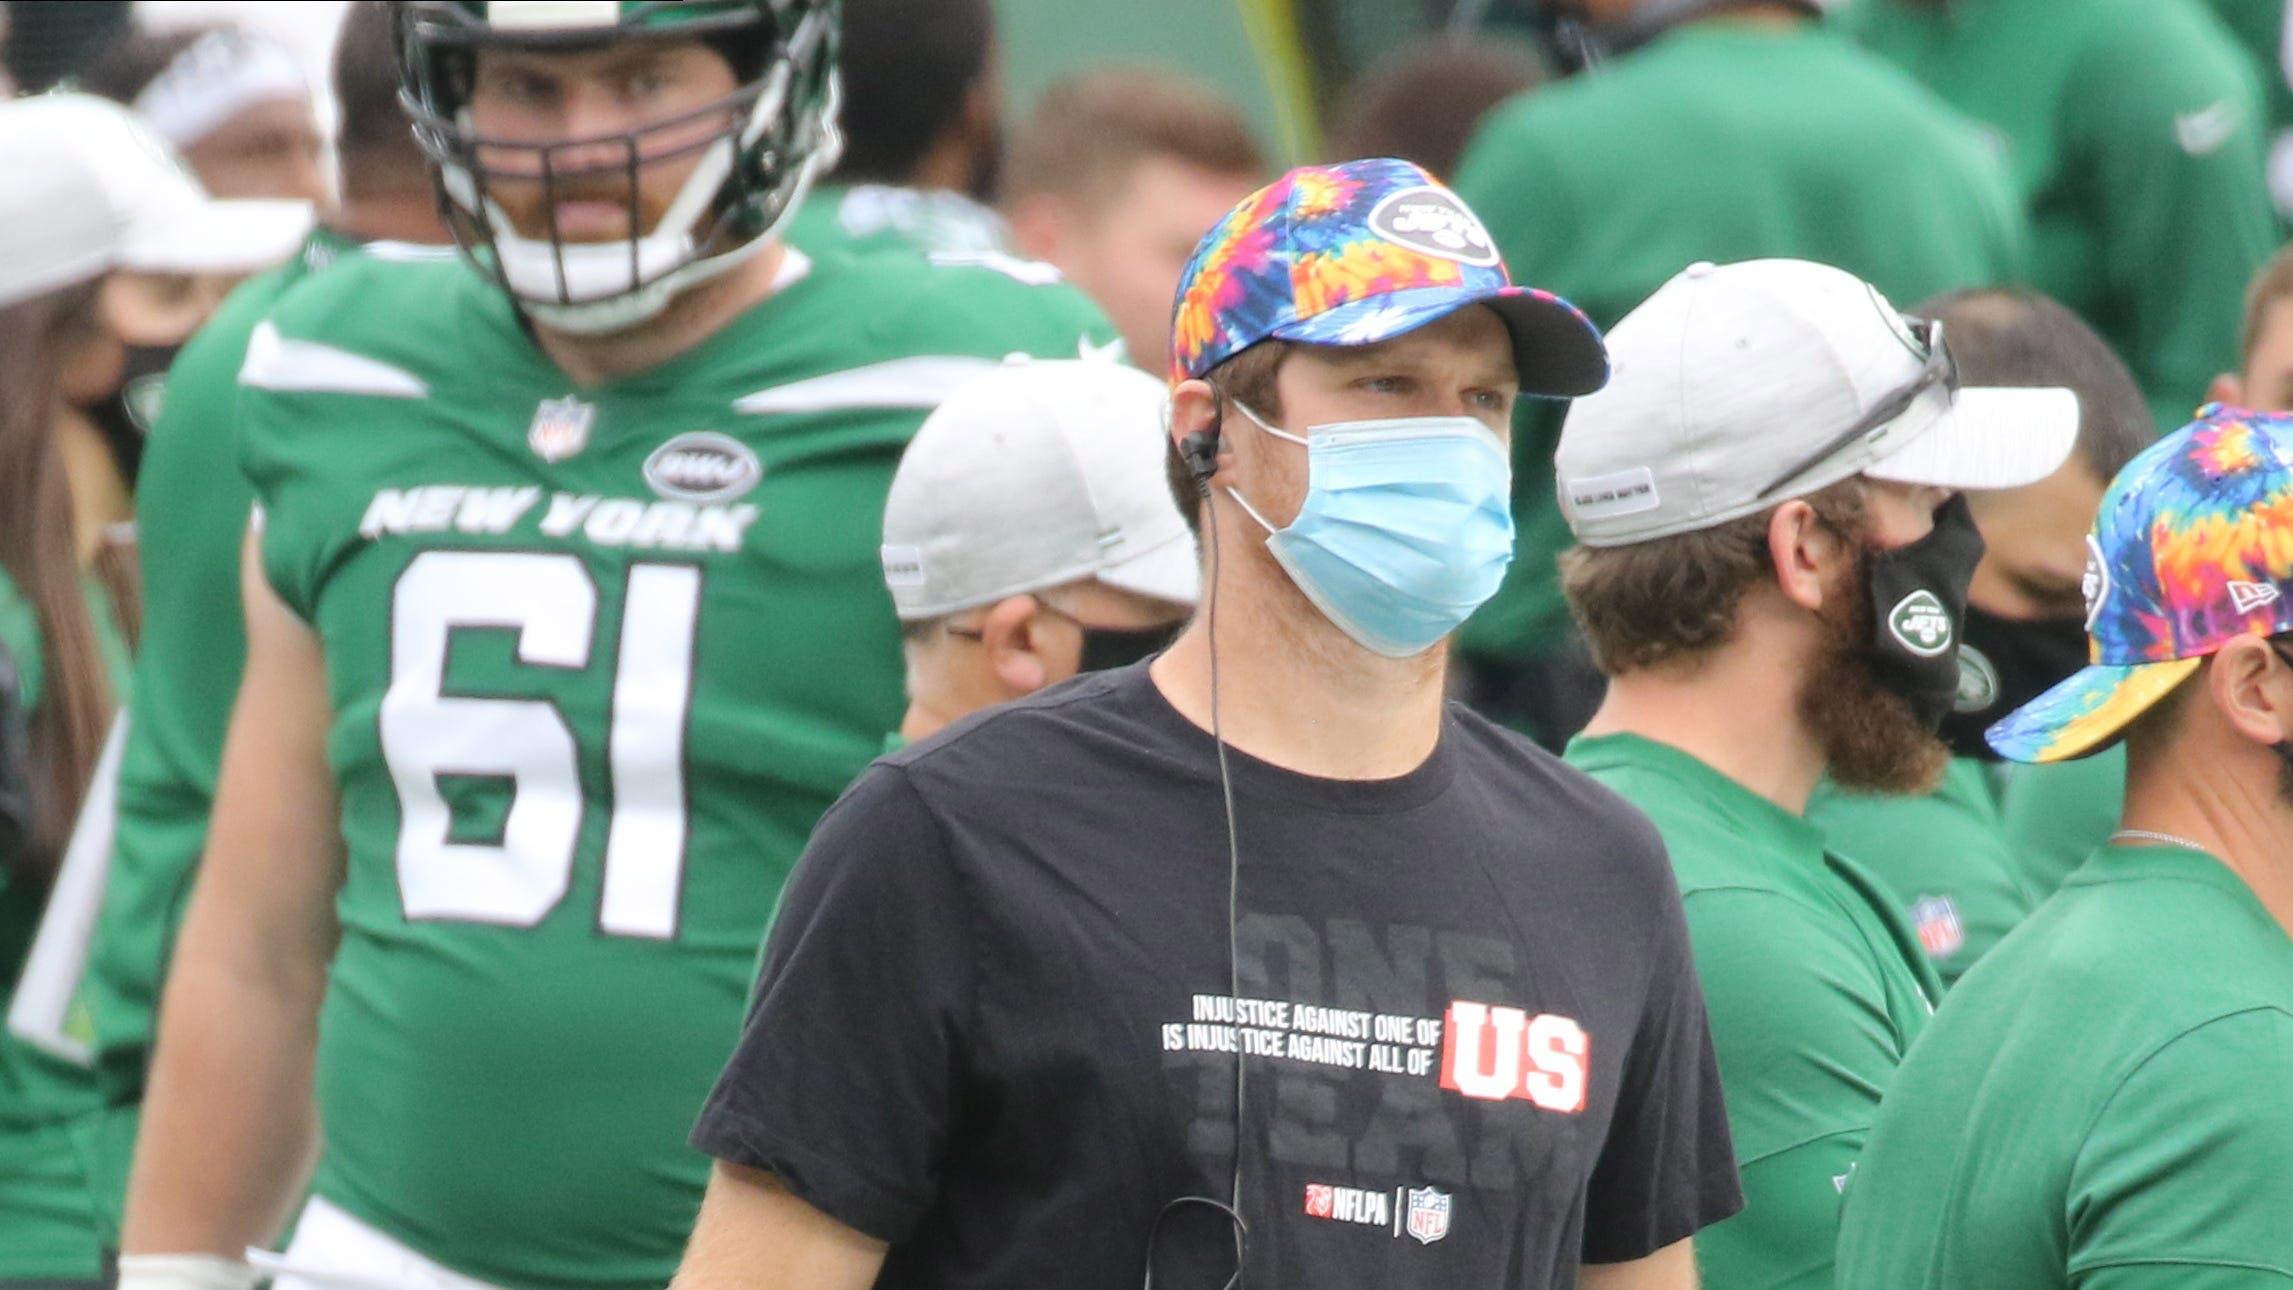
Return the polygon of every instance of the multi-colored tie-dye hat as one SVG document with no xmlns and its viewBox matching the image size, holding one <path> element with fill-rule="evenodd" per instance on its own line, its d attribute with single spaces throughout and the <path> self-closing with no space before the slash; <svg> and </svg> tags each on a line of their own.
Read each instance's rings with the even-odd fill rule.
<svg viewBox="0 0 2293 1290">
<path fill-rule="evenodd" d="M 1990 745 L 2010 760 L 2042 763 L 2078 758 L 2106 747 L 2134 719 L 2195 672 L 2206 657 L 2240 635 L 2273 635 L 2293 629 L 2293 416 L 2261 414 L 2215 404 L 2200 410 L 2197 420 L 2136 456 L 2109 487 L 2091 535 L 2085 585 L 2091 664 L 1988 730 Z"/>
<path fill-rule="evenodd" d="M 1270 339 L 1334 346 L 1370 345 L 1401 336 L 1473 304 L 1487 304 L 1505 321 L 1513 338 L 1522 392 L 1559 398 L 1588 394 L 1606 382 L 1608 363 L 1598 331 L 1577 308 L 1549 292 L 1513 285 L 1488 231 L 1464 203 L 1421 168 L 1405 161 L 1380 159 L 1295 169 L 1242 202 L 1203 238 L 1180 281 L 1173 323 L 1173 383 L 1201 376 L 1252 345 Z"/>
</svg>

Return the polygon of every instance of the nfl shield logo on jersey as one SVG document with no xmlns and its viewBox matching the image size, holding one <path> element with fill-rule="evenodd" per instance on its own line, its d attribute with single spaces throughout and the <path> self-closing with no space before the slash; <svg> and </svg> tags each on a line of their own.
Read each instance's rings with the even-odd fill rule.
<svg viewBox="0 0 2293 1290">
<path fill-rule="evenodd" d="M 1407 1195 L 1406 1232 L 1422 1244 L 1429 1244 L 1444 1238 L 1449 1232 L 1452 1204 L 1449 1194 L 1433 1188 L 1411 1188 Z"/>
<path fill-rule="evenodd" d="M 1923 896 L 1912 905 L 1911 917 L 1921 943 L 1931 957 L 1944 958 L 1954 953 L 1964 945 L 1964 930 L 1954 902 L 1949 896 Z"/>
<path fill-rule="evenodd" d="M 546 462 L 556 463 L 579 453 L 586 447 L 596 412 L 595 408 L 571 397 L 541 400 L 529 429 L 528 442 L 533 452 Z"/>
</svg>

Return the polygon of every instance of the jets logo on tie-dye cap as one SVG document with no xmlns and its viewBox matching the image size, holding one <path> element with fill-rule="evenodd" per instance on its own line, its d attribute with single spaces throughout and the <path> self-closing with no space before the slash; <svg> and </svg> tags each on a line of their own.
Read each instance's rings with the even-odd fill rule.
<svg viewBox="0 0 2293 1290">
<path fill-rule="evenodd" d="M 2109 745 L 2131 721 L 2195 672 L 2206 657 L 2240 635 L 2273 635 L 2293 629 L 2293 417 L 2262 414 L 2216 404 L 2200 409 L 2198 419 L 2139 454 L 2108 488 L 2092 533 L 2085 579 L 2091 664 L 1988 730 L 1987 739 L 2002 756 L 2022 762 L 2051 762 L 2083 756 Z"/>
<path fill-rule="evenodd" d="M 1331 346 L 1362 346 L 1393 339 L 1476 303 L 1490 306 L 1511 332 L 1523 393 L 1569 398 L 1597 390 L 1607 380 L 1607 358 L 1598 331 L 1577 308 L 1551 293 L 1512 284 L 1490 234 L 1464 202 L 1416 165 L 1391 158 L 1298 168 L 1243 201 L 1203 238 L 1181 278 L 1174 309 L 1172 383 L 1201 376 L 1254 344 L 1270 339 Z"/>
</svg>

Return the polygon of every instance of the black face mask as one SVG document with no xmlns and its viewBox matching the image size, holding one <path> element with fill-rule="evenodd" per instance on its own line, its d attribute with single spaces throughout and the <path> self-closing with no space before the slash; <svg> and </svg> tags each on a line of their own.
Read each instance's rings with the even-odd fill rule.
<svg viewBox="0 0 2293 1290">
<path fill-rule="evenodd" d="M 1985 547 L 1963 496 L 1955 496 L 1935 513 L 1933 532 L 1916 542 L 1887 550 L 1868 550 L 1865 555 L 1872 624 L 1872 673 L 1882 687 L 1904 698 L 1927 728 L 1937 729 L 1953 708 L 1959 689 L 1959 653 L 1967 590 Z"/>
<path fill-rule="evenodd" d="M 2018 620 L 1995 617 L 1970 604 L 1966 611 L 1959 653 L 1959 683 L 1953 707 L 1940 731 L 1956 756 L 1998 761 L 1998 757 L 1985 740 L 1984 731 L 2089 663 L 2088 639 L 2081 618 Z"/>
<path fill-rule="evenodd" d="M 1125 667 L 1154 656 L 1168 646 L 1184 625 L 1179 623 L 1130 630 L 1088 627 L 1083 628 L 1079 672 L 1089 673 Z"/>
<path fill-rule="evenodd" d="M 159 413 L 166 373 L 182 346 L 126 346 L 123 379 L 111 395 L 82 409 L 99 431 L 120 474 L 131 490 L 134 486 L 148 435 Z"/>
</svg>

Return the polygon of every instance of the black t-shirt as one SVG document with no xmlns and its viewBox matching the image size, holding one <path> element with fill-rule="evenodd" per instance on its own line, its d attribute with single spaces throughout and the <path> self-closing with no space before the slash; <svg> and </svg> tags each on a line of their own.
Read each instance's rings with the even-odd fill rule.
<svg viewBox="0 0 2293 1290">
<path fill-rule="evenodd" d="M 1453 707 L 1431 758 L 1405 777 L 1373 782 L 1312 779 L 1230 751 L 1240 849 L 1239 1003 L 1229 990 L 1227 844 L 1213 741 L 1165 702 L 1143 665 L 1094 675 L 975 718 L 876 763 L 823 819 L 785 891 L 744 1035 L 696 1130 L 695 1143 L 716 1158 L 771 1171 L 819 1211 L 891 1245 L 879 1287 L 1137 1288 L 1157 1214 L 1176 1196 L 1228 1197 L 1232 1185 L 1235 1047 L 1245 1049 L 1243 1185 L 1247 1286 L 1554 1287 L 1574 1285 L 1578 1264 L 1641 1258 L 1741 1208 L 1717 1073 L 1674 880 L 1654 828 L 1617 797 L 1520 738 Z M 1195 1206 L 1156 1243 L 1158 1285 L 1217 1287 L 1234 1256 L 1224 1221 Z"/>
</svg>

